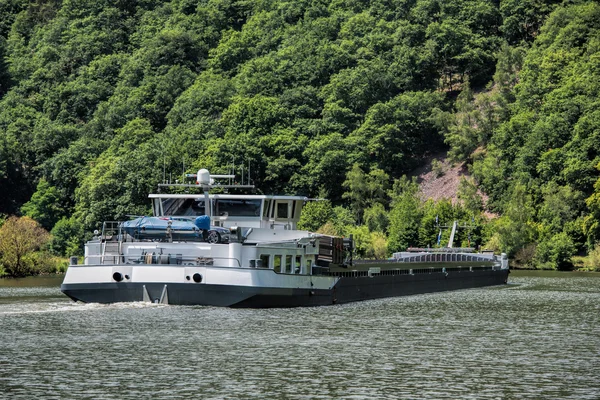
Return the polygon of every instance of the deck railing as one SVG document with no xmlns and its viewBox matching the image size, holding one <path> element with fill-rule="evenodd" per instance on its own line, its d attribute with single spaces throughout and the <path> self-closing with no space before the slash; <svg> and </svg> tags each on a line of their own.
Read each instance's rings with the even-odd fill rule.
<svg viewBox="0 0 600 400">
<path fill-rule="evenodd" d="M 502 268 L 497 265 L 491 265 L 489 266 L 480 266 L 458 267 L 434 268 L 404 269 L 394 269 L 382 270 L 379 272 L 374 272 L 366 270 L 334 271 L 324 271 L 320 274 L 324 275 L 340 277 L 353 278 L 376 276 L 415 275 L 422 274 L 446 274 L 452 272 L 494 271 Z"/>
<path fill-rule="evenodd" d="M 75 257 L 71 257 L 71 265 L 80 265 L 84 264 L 88 266 L 115 265 L 169 265 L 192 266 L 211 266 L 215 265 L 216 261 L 228 260 L 232 261 L 233 266 L 241 267 L 240 259 L 227 257 L 215 257 L 187 256 L 180 254 L 172 254 L 142 253 L 144 254 L 132 255 L 104 254 L 92 255 L 83 258 Z M 75 263 L 75 258 L 78 261 Z"/>
</svg>

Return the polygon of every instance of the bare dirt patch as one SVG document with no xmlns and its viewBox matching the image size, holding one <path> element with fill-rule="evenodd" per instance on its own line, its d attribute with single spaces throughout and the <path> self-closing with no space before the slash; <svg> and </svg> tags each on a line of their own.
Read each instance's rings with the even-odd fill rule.
<svg viewBox="0 0 600 400">
<path fill-rule="evenodd" d="M 446 152 L 431 155 L 424 166 L 414 171 L 410 174 L 411 177 L 415 176 L 420 187 L 420 197 L 424 200 L 432 199 L 438 201 L 445 198 L 450 200 L 454 203 L 459 202 L 457 197 L 459 182 L 462 177 L 469 177 L 468 171 L 464 163 L 453 164 L 448 160 Z"/>
<path fill-rule="evenodd" d="M 451 163 L 447 157 L 447 152 L 442 152 L 431 155 L 427 160 L 424 166 L 413 171 L 408 177 L 416 177 L 418 183 L 420 188 L 419 193 L 422 200 L 433 199 L 435 202 L 443 199 L 448 199 L 454 204 L 459 203 L 458 194 L 459 184 L 462 178 L 471 178 L 470 174 L 464 162 L 460 163 Z M 485 194 L 479 190 L 478 193 L 481 197 L 485 208 L 488 198 Z M 484 210 L 484 214 L 489 218 L 497 217 L 497 215 Z"/>
</svg>

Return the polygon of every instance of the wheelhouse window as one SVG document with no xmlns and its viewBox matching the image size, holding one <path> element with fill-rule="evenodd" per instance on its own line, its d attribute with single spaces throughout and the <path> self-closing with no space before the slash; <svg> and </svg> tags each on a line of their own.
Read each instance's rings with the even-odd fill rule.
<svg viewBox="0 0 600 400">
<path fill-rule="evenodd" d="M 218 199 L 216 202 L 216 215 L 221 216 L 231 216 L 256 217 L 260 217 L 261 199 L 245 199 L 241 200 L 237 199 Z"/>
<path fill-rule="evenodd" d="M 260 255 L 261 267 L 264 268 L 270 268 L 269 262 L 270 260 L 270 255 L 268 254 L 262 254 Z"/>
<path fill-rule="evenodd" d="M 179 199 L 173 198 L 162 199 L 162 207 L 164 215 L 181 216 L 196 216 L 205 215 L 204 199 L 194 198 Z M 213 202 L 213 208 L 214 206 L 214 200 Z"/>
<path fill-rule="evenodd" d="M 311 269 L 313 261 L 314 261 L 312 256 L 310 257 L 305 258 L 305 274 L 311 274 Z"/>
<path fill-rule="evenodd" d="M 277 202 L 277 212 L 276 217 L 279 219 L 285 219 L 289 218 L 288 209 L 288 203 L 286 202 Z"/>
<path fill-rule="evenodd" d="M 274 271 L 278 273 L 281 272 L 282 255 L 275 255 L 274 258 Z"/>
</svg>

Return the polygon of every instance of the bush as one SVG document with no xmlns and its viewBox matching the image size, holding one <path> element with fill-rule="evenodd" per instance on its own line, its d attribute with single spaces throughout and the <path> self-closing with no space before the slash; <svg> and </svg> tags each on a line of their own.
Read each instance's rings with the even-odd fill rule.
<svg viewBox="0 0 600 400">
<path fill-rule="evenodd" d="M 372 207 L 369 208 L 364 211 L 364 219 L 365 223 L 368 227 L 371 232 L 380 232 L 382 233 L 386 231 L 389 223 L 389 213 L 385 209 L 383 205 L 379 203 L 375 203 Z"/>
<path fill-rule="evenodd" d="M 32 259 L 35 266 L 35 272 L 45 274 L 65 273 L 68 266 L 68 260 L 63 258 L 54 256 L 49 253 L 45 251 L 41 251 L 32 254 Z"/>
<path fill-rule="evenodd" d="M 371 232 L 365 224 L 351 229 L 349 233 L 353 235 L 355 255 L 357 258 L 376 259 L 385 259 L 387 255 L 387 245 L 388 245 L 386 236 L 382 233 L 377 231 Z"/>
<path fill-rule="evenodd" d="M 437 179 L 445 174 L 445 169 L 443 163 L 436 159 L 433 159 L 431 163 L 431 169 L 434 174 L 434 175 Z"/>
<path fill-rule="evenodd" d="M 369 256 L 378 260 L 386 258 L 387 254 L 387 239 L 383 233 L 375 231 L 377 232 L 371 232 L 370 239 L 371 242 L 368 255 Z"/>
<path fill-rule="evenodd" d="M 298 228 L 314 232 L 325 224 L 334 218 L 334 212 L 330 201 L 326 200 L 322 201 L 313 201 L 309 202 L 304 205 L 300 219 L 298 223 Z"/>
<path fill-rule="evenodd" d="M 83 242 L 83 237 L 84 233 L 82 224 L 73 217 L 69 218 L 63 218 L 57 222 L 51 232 L 52 238 L 49 244 L 49 248 L 51 253 L 57 256 L 63 256 L 82 255 L 81 246 Z"/>
<path fill-rule="evenodd" d="M 317 233 L 330 236 L 339 236 L 339 234 L 336 228 L 333 223 L 334 222 L 328 221 L 322 226 L 317 230 Z"/>
<path fill-rule="evenodd" d="M 333 208 L 334 217 L 332 222 L 337 232 L 337 236 L 347 236 L 352 228 L 356 226 L 356 222 L 353 216 L 351 211 L 341 206 L 337 206 Z"/>
<path fill-rule="evenodd" d="M 584 262 L 584 266 L 587 270 L 594 271 L 600 271 L 600 242 L 596 242 L 596 243 L 593 249 L 589 252 L 588 256 L 585 260 Z"/>
<path fill-rule="evenodd" d="M 513 260 L 514 266 L 517 268 L 524 268 L 528 269 L 535 268 L 535 258 L 537 246 L 533 243 L 531 243 L 518 250 L 516 253 Z"/>
<path fill-rule="evenodd" d="M 0 229 L 0 261 L 6 274 L 17 277 L 30 275 L 38 272 L 37 270 L 40 258 L 34 253 L 44 246 L 51 238 L 50 234 L 42 228 L 40 224 L 28 217 L 16 218 L 18 217 L 9 217 Z"/>
<path fill-rule="evenodd" d="M 575 252 L 575 246 L 571 238 L 566 233 L 562 232 L 553 236 L 548 240 L 542 241 L 538 244 L 535 257 L 538 268 L 545 269 L 570 270 L 573 268 L 572 257 Z"/>
<path fill-rule="evenodd" d="M 371 239 L 370 232 L 367 226 L 361 225 L 362 226 L 357 226 L 350 229 L 349 234 L 352 234 L 354 242 L 354 250 L 356 258 L 370 258 L 372 253 L 371 244 Z"/>
</svg>

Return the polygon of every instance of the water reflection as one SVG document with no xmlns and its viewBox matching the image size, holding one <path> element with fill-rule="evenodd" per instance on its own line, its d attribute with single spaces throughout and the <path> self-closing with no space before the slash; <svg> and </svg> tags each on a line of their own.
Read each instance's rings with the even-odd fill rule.
<svg viewBox="0 0 600 400">
<path fill-rule="evenodd" d="M 430 398 L 443 399 L 550 398 L 599 399 L 600 388 L 595 371 L 600 363 L 600 340 L 596 332 L 600 322 L 600 279 L 595 275 L 534 275 L 512 274 L 510 286 L 379 300 L 328 307 L 266 310 L 241 310 L 205 307 L 180 307 L 138 303 L 107 305 L 73 303 L 63 297 L 57 287 L 0 287 L 0 330 L 4 342 L 0 349 L 0 392 L 11 398 L 157 398 L 180 397 L 215 398 Z"/>
</svg>

